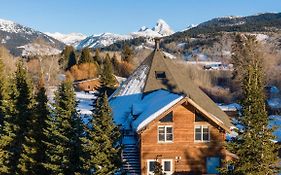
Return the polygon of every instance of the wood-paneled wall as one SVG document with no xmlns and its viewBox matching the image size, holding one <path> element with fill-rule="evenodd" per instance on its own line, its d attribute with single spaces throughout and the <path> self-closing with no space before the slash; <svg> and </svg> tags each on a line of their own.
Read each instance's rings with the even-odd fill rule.
<svg viewBox="0 0 281 175">
<path fill-rule="evenodd" d="M 140 133 L 141 165 L 142 174 L 145 175 L 147 174 L 147 159 L 156 159 L 157 156 L 160 161 L 163 159 L 173 159 L 173 167 L 174 171 L 179 172 L 188 172 L 192 171 L 206 173 L 205 161 L 206 157 L 215 156 L 224 157 L 224 150 L 222 145 L 225 138 L 225 132 L 218 130 L 219 127 L 210 121 L 206 122 L 195 122 L 195 108 L 189 104 L 185 102 L 177 105 L 175 107 L 164 113 L 155 120 L 148 125 L 145 130 Z M 194 142 L 194 125 L 208 125 L 210 130 L 210 142 Z M 162 125 L 168 125 L 173 126 L 173 143 L 158 143 L 158 126 Z M 171 111 L 173 111 L 174 116 L 173 118 L 173 122 L 162 123 L 158 120 Z"/>
</svg>

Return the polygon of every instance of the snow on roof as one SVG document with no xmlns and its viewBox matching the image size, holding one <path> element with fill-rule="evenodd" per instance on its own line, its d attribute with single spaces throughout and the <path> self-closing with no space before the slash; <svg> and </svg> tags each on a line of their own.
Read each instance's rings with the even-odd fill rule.
<svg viewBox="0 0 281 175">
<path fill-rule="evenodd" d="M 119 96 L 135 94 L 142 93 L 142 91 L 144 87 L 146 79 L 149 69 L 150 68 L 146 65 L 144 64 L 137 68 L 137 69 L 125 82 L 121 84 L 119 88 L 117 89 L 113 95 L 114 96 Z"/>
<path fill-rule="evenodd" d="M 147 94 L 140 93 L 114 97 L 110 100 L 110 104 L 113 112 L 113 117 L 116 124 L 122 125 L 122 129 L 132 129 L 136 131 L 140 130 L 157 117 L 164 112 L 170 108 L 185 97 L 165 90 L 157 90 Z"/>
</svg>

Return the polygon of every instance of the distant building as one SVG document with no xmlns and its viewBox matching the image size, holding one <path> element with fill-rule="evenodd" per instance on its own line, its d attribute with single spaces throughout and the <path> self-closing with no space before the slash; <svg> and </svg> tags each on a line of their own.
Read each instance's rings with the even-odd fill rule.
<svg viewBox="0 0 281 175">
<path fill-rule="evenodd" d="M 213 101 L 193 83 L 183 71 L 178 69 L 176 64 L 169 59 L 164 57 L 163 53 L 159 50 L 159 41 L 157 38 L 155 49 L 132 74 L 114 93 L 110 98 L 110 102 L 113 112 L 114 121 L 122 128 L 123 134 L 122 140 L 124 145 L 122 157 L 125 162 L 123 168 L 130 174 L 137 174 L 148 175 L 153 174 L 155 161 L 158 161 L 162 166 L 163 170 L 167 175 L 174 174 L 219 174 L 216 168 L 222 166 L 222 160 L 230 158 L 234 155 L 228 152 L 223 145 L 227 132 L 230 132 L 231 125 L 229 118 Z"/>
<path fill-rule="evenodd" d="M 73 85 L 76 90 L 83 91 L 92 91 L 97 89 L 100 85 L 99 78 L 91 78 L 93 79 L 79 80 L 75 81 L 74 80 Z"/>
</svg>

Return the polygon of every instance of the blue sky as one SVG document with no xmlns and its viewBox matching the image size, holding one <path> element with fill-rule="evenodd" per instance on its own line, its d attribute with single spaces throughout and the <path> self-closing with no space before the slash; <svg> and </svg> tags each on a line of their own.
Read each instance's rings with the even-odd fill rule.
<svg viewBox="0 0 281 175">
<path fill-rule="evenodd" d="M 281 0 L 43 0 L 3 0 L 0 4 L 0 18 L 12 20 L 28 26 L 40 31 L 68 33 L 73 32 L 80 32 L 88 35 L 109 32 L 124 34 L 137 30 L 142 26 L 153 27 L 159 18 L 163 19 L 176 31 L 184 29 L 190 24 L 197 24 L 216 17 L 233 15 L 238 16 L 244 16 L 267 12 L 281 12 Z"/>
</svg>

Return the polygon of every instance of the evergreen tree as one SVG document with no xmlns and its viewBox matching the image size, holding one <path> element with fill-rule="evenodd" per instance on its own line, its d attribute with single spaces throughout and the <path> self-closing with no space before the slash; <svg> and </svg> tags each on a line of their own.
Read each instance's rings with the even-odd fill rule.
<svg viewBox="0 0 281 175">
<path fill-rule="evenodd" d="M 67 68 L 65 69 L 69 69 L 73 66 L 77 64 L 77 62 L 75 52 L 73 49 L 70 53 L 68 60 Z"/>
<path fill-rule="evenodd" d="M 8 112 L 4 119 L 3 132 L 1 135 L 0 151 L 1 163 L 1 169 L 0 167 L 1 174 L 35 174 L 30 171 L 35 163 L 33 156 L 36 151 L 29 143 L 33 143 L 35 139 L 31 137 L 32 129 L 32 123 L 34 102 L 32 85 L 30 80 L 27 75 L 27 72 L 23 66 L 23 62 L 18 62 L 17 69 L 15 75 L 14 82 L 11 87 L 12 91 L 10 96 Z"/>
<path fill-rule="evenodd" d="M 79 115 L 77 114 L 76 109 L 77 103 L 75 99 L 74 91 L 71 82 L 63 82 L 59 87 L 58 91 L 56 92 L 54 100 L 55 100 L 53 114 L 53 116 L 49 117 L 48 123 L 48 127 L 45 132 L 47 139 L 45 143 L 47 147 L 46 155 L 47 159 L 44 165 L 50 172 L 50 174 L 64 174 L 70 175 L 79 174 L 83 170 L 82 163 L 82 149 L 79 147 L 81 146 L 80 139 L 83 133 L 82 122 Z"/>
<path fill-rule="evenodd" d="M 97 100 L 95 104 L 94 102 L 95 107 L 92 118 L 86 130 L 87 136 L 83 138 L 83 150 L 88 153 L 89 157 L 87 161 L 85 161 L 84 166 L 89 170 L 88 174 L 103 175 L 109 174 L 113 174 L 120 169 L 122 164 L 121 157 L 121 148 L 119 143 L 121 134 L 118 127 L 116 127 L 113 121 L 112 116 L 111 110 L 109 105 L 106 93 L 103 93 Z"/>
<path fill-rule="evenodd" d="M 93 61 L 90 54 L 90 50 L 87 46 L 86 48 L 83 48 L 81 54 L 79 62 L 79 64 L 85 63 L 89 63 L 93 62 Z"/>
<path fill-rule="evenodd" d="M 77 64 L 75 50 L 73 46 L 68 46 L 67 44 L 64 49 L 61 55 L 62 55 L 61 60 L 60 58 L 59 63 L 63 68 L 64 69 L 68 70 L 69 69 L 73 66 Z"/>
<path fill-rule="evenodd" d="M 158 162 L 157 158 L 155 161 L 154 169 L 153 173 L 155 174 L 153 175 L 165 175 L 165 173 L 163 173 L 163 171 L 162 166 L 160 162 Z"/>
<path fill-rule="evenodd" d="M 34 170 L 35 174 L 41 174 L 39 175 L 49 174 L 43 165 L 43 164 L 46 160 L 46 156 L 45 153 L 47 149 L 46 145 L 44 143 L 47 139 L 46 135 L 44 134 L 44 130 L 46 130 L 48 125 L 47 126 L 47 122 L 50 116 L 50 110 L 48 106 L 48 99 L 46 95 L 46 90 L 44 86 L 44 81 L 42 75 L 38 84 L 38 90 L 36 96 L 36 103 L 34 113 L 34 124 L 33 128 L 34 132 L 33 131 L 35 142 L 35 146 L 37 150 L 36 154 L 35 154 L 34 158 L 37 163 L 34 167 Z"/>
<path fill-rule="evenodd" d="M 113 87 L 115 86 L 116 82 L 115 78 L 113 74 L 112 66 L 110 61 L 110 57 L 109 54 L 107 54 L 104 61 L 102 70 L 100 78 L 101 84 L 102 84 L 106 87 L 114 88 Z"/>
<path fill-rule="evenodd" d="M 133 52 L 131 48 L 130 49 L 129 45 L 125 44 L 125 45 L 122 52 L 122 60 L 128 62 L 128 63 L 132 63 L 133 59 Z"/>
<path fill-rule="evenodd" d="M 99 65 L 103 64 L 102 63 L 102 59 L 100 55 L 100 50 L 97 48 L 95 51 L 95 56 L 93 57 L 93 61 Z"/>
<path fill-rule="evenodd" d="M 4 70 L 4 66 L 2 62 L 2 59 L 0 59 L 0 118 L 1 122 L 0 131 L 0 174 L 12 174 L 10 165 L 11 163 L 10 161 L 12 158 L 13 151 L 11 150 L 11 146 L 15 138 L 15 134 L 17 129 L 18 128 L 14 125 L 12 116 L 13 112 L 13 106 L 14 106 L 10 98 L 11 92 L 9 86 L 14 84 L 6 84 L 8 83 L 5 77 L 3 76 L 5 75 Z"/>
<path fill-rule="evenodd" d="M 275 138 L 272 134 L 272 129 L 267 128 L 269 120 L 265 105 L 264 84 L 264 78 L 262 54 L 259 49 L 259 45 L 254 36 L 242 36 L 238 35 L 236 39 L 235 45 L 233 45 L 233 59 L 238 62 L 236 66 L 241 75 L 241 81 L 243 93 L 243 98 L 241 102 L 242 108 L 242 114 L 238 121 L 244 126 L 243 131 L 234 139 L 228 145 L 230 151 L 236 154 L 239 158 L 231 162 L 235 168 L 233 172 L 226 172 L 226 174 L 245 175 L 273 175 L 278 173 L 276 165 L 278 160 L 277 153 L 278 153 L 276 144 L 271 141 Z"/>
<path fill-rule="evenodd" d="M 7 81 L 5 75 L 4 65 L 1 58 L 0 59 L 0 133 L 1 133 L 3 126 L 4 118 L 6 114 L 6 109 L 8 106 L 7 102 L 9 97 L 8 96 Z"/>
</svg>

